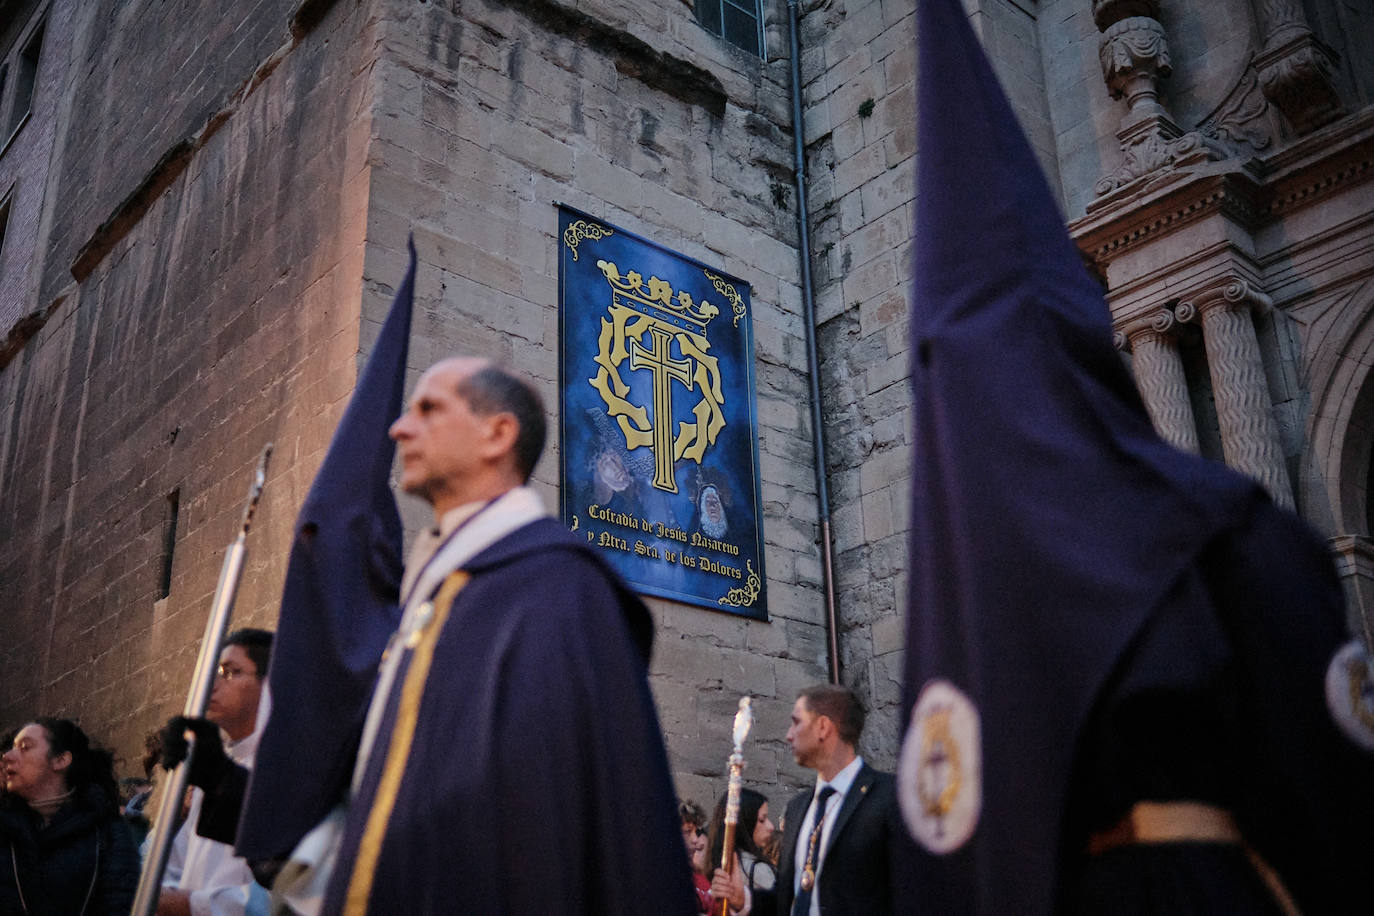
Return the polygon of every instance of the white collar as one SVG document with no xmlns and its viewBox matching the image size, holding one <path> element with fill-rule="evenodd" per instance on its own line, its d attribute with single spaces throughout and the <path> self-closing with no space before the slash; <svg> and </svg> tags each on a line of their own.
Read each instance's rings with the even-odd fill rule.
<svg viewBox="0 0 1374 916">
<path fill-rule="evenodd" d="M 438 533 L 429 528 L 420 534 L 428 543 L 417 543 L 403 581 L 402 598 L 405 602 L 400 623 L 392 641 L 405 637 L 422 625 L 427 616 L 420 611 L 446 577 L 488 547 L 513 532 L 548 514 L 538 493 L 527 485 L 510 490 L 488 503 L 469 503 L 451 510 L 441 517 Z M 390 696 L 403 652 L 388 650 L 382 657 L 356 760 L 351 791 L 356 795 L 379 729 L 386 698 Z"/>
<path fill-rule="evenodd" d="M 463 522 L 474 515 L 486 505 L 488 501 L 475 501 L 458 506 L 446 512 L 439 518 L 437 528 L 431 529 L 434 535 L 440 539 L 445 538 L 453 532 Z"/>
<path fill-rule="evenodd" d="M 822 786 L 827 785 L 831 786 L 839 796 L 846 795 L 864 764 L 863 757 L 857 755 L 854 759 L 837 773 L 832 779 L 827 782 L 818 775 L 815 793 L 819 793 Z"/>
<path fill-rule="evenodd" d="M 416 571 L 413 583 L 403 595 L 407 609 L 428 599 L 448 574 L 508 534 L 548 514 L 538 493 L 527 485 L 511 489 L 489 503 L 469 503 L 451 510 L 440 519 L 441 540 L 436 540 L 431 555 L 423 559 L 423 567 Z"/>
</svg>

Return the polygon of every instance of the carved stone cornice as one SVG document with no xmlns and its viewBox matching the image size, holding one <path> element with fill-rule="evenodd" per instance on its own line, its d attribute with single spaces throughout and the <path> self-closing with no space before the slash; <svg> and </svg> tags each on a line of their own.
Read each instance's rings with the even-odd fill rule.
<svg viewBox="0 0 1374 916">
<path fill-rule="evenodd" d="M 1277 183 L 1268 205 L 1268 212 L 1277 217 L 1289 212 L 1304 208 L 1349 186 L 1367 180 L 1374 165 L 1374 156 L 1367 151 L 1363 155 L 1346 157 L 1340 163 L 1332 163 L 1335 167 L 1316 175 L 1302 176 L 1291 181 Z"/>
<path fill-rule="evenodd" d="M 1124 19 L 1137 16 L 1158 19 L 1160 10 L 1159 0 L 1093 0 L 1092 6 L 1094 22 L 1100 31 L 1105 31 L 1112 25 Z"/>
<path fill-rule="evenodd" d="M 1261 160 L 1208 163 L 1194 169 L 1125 188 L 1087 204 L 1085 215 L 1069 223 L 1070 232 L 1085 255 L 1100 267 L 1141 245 L 1147 245 L 1196 222 L 1220 215 L 1251 231 L 1374 179 L 1374 105 L 1319 130 Z"/>
<path fill-rule="evenodd" d="M 1351 187 L 1374 179 L 1374 106 L 1370 106 L 1308 135 L 1264 160 L 1267 182 L 1271 190 L 1266 207 L 1266 217 L 1277 218 L 1312 205 L 1333 195 L 1347 192 Z"/>
<path fill-rule="evenodd" d="M 1096 263 L 1103 264 L 1137 246 L 1150 243 L 1195 222 L 1221 215 L 1246 228 L 1256 228 L 1260 223 L 1266 200 L 1257 175 L 1251 167 L 1233 162 L 1209 163 L 1190 172 L 1173 172 L 1168 178 L 1129 186 L 1089 204 L 1085 216 L 1068 224 L 1070 231 L 1082 251 Z"/>
</svg>

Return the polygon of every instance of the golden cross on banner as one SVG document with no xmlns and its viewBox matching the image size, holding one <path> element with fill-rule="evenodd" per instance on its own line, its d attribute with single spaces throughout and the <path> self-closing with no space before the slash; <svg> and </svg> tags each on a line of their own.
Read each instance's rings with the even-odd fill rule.
<svg viewBox="0 0 1374 916">
<path fill-rule="evenodd" d="M 693 367 L 691 360 L 671 358 L 672 332 L 656 323 L 649 326 L 648 331 L 653 341 L 652 348 L 643 346 L 638 339 L 630 341 L 630 366 L 632 370 L 649 369 L 653 376 L 653 449 L 655 461 L 652 484 L 655 488 L 673 493 L 678 492 L 674 471 L 674 455 L 672 425 L 672 383 L 675 378 L 691 390 L 693 386 L 691 371 Z"/>
</svg>

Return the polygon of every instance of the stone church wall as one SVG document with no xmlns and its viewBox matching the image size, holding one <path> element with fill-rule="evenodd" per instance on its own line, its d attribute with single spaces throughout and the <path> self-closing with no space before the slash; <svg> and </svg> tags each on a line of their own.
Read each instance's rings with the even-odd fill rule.
<svg viewBox="0 0 1374 916">
<path fill-rule="evenodd" d="M 37 297 L 53 315 L 0 372 L 0 421 L 4 434 L 0 600 L 17 610 L 0 621 L 0 722 L 42 711 L 81 716 L 133 766 L 146 734 L 182 703 L 224 549 L 235 533 L 252 466 L 267 440 L 276 446 L 236 611 L 236 623 L 273 624 L 293 520 L 402 271 L 406 232 L 413 231 L 420 258 L 411 364 L 415 372 L 454 349 L 492 353 L 532 376 L 556 411 L 558 200 L 730 271 L 751 282 L 771 622 L 757 622 L 660 600 L 650 602 L 659 628 L 652 680 L 680 789 L 707 802 L 720 790 L 734 708 L 745 692 L 757 697 L 749 780 L 765 786 L 804 780 L 782 740 L 795 691 L 826 676 L 790 157 L 790 115 L 779 23 L 769 20 L 769 61 L 736 50 L 701 30 L 686 4 L 378 0 L 372 3 L 261 3 L 241 25 L 196 2 L 158 5 L 164 28 L 135 27 L 125 4 L 94 4 L 73 19 L 71 73 L 47 195 L 51 216 Z M 553 505 L 558 478 L 556 446 L 537 468 L 534 481 Z M 169 594 L 160 598 L 173 491 L 179 499 Z M 424 523 L 422 507 L 403 499 L 409 529 Z"/>
<path fill-rule="evenodd" d="M 270 623 L 295 512 L 352 385 L 358 347 L 371 86 L 366 57 L 367 11 L 347 4 L 295 44 L 288 4 L 260 5 L 251 29 L 189 32 L 166 24 L 219 19 L 218 4 L 146 4 L 167 17 L 165 30 L 117 20 L 132 4 L 85 5 L 70 21 L 74 57 L 62 96 L 77 113 L 64 112 L 46 192 L 53 214 L 51 235 L 37 246 L 51 318 L 0 373 L 0 426 L 3 430 L 0 559 L 0 719 L 9 724 L 40 713 L 77 716 L 119 752 L 131 772 L 146 734 L 182 705 L 225 548 L 236 533 L 253 466 L 268 440 L 276 444 L 269 485 L 252 536 L 235 622 Z M 173 492 L 178 503 L 168 596 L 162 595 Z M 233 69 L 198 77 L 196 63 Z"/>
<path fill-rule="evenodd" d="M 0 28 L 0 67 L 4 72 L 0 94 L 0 211 L 0 235 L 4 240 L 0 248 L 0 365 L 4 364 L 41 319 L 33 307 L 40 276 L 33 267 L 44 220 L 43 183 L 52 155 L 57 119 L 47 115 L 59 108 L 69 46 L 68 34 L 72 11 L 71 0 L 56 0 L 52 3 L 12 2 L 5 12 L 8 19 Z M 42 52 L 27 106 L 21 99 L 20 58 L 41 39 Z"/>
<path fill-rule="evenodd" d="M 649 600 L 659 628 L 651 677 L 679 790 L 706 803 L 718 795 L 738 699 L 753 694 L 757 724 L 750 742 L 748 779 L 764 786 L 804 780 L 783 741 L 796 690 L 826 678 L 803 336 L 800 318 L 786 67 L 773 29 L 768 63 L 734 48 L 702 31 L 684 3 L 492 3 L 384 5 L 373 143 L 367 275 L 378 279 L 402 272 L 404 233 L 413 228 L 421 262 L 411 363 L 417 371 L 448 352 L 471 351 L 498 355 L 536 380 L 551 410 L 557 404 L 557 264 L 560 248 L 555 201 L 567 204 L 737 275 L 751 284 L 770 622 L 759 622 L 662 600 Z M 549 506 L 556 504 L 559 468 L 555 442 L 533 475 Z M 422 525 L 425 507 L 403 499 L 409 527 Z M 386 302 L 365 313 L 370 334 L 379 325 Z"/>
<path fill-rule="evenodd" d="M 61 61 L 20 147 L 0 155 L 0 181 L 46 162 L 42 198 L 25 185 L 22 302 L 7 259 L 0 317 L 13 345 L 0 360 L 0 727 L 38 712 L 79 715 L 133 763 L 145 734 L 181 704 L 225 546 L 235 533 L 252 466 L 267 440 L 277 444 L 238 605 L 237 622 L 272 625 L 294 518 L 404 268 L 405 234 L 413 231 L 420 258 L 411 370 L 456 350 L 492 353 L 531 375 L 556 413 L 558 201 L 736 274 L 751 283 L 770 620 L 763 623 L 652 599 L 659 637 L 651 677 L 680 791 L 707 802 L 719 792 L 734 704 L 746 692 L 757 700 L 747 780 L 768 789 L 807 782 L 782 740 L 795 691 L 827 677 L 823 599 L 792 173 L 785 2 L 765 2 L 766 60 L 707 35 L 686 0 L 264 0 L 230 17 L 222 4 L 51 0 L 48 43 Z M 1297 508 L 1334 540 L 1356 611 L 1374 608 L 1374 551 L 1369 518 L 1374 223 L 1369 216 L 1374 71 L 1360 51 L 1374 34 L 1374 16 L 1343 3 L 1155 3 L 1173 58 L 1159 98 L 1183 130 L 1225 130 L 1234 155 L 1130 197 L 1094 187 L 1124 165 L 1120 132 L 1130 104 L 1113 98 L 1098 55 L 1103 35 L 1091 0 L 965 0 L 1083 252 L 1101 276 L 1128 350 L 1151 310 L 1166 307 L 1198 450 L 1232 461 L 1205 332 L 1177 306 L 1224 297 L 1229 269 L 1258 290 L 1251 326 L 1278 455 Z M 868 700 L 872 718 L 863 753 L 890 768 L 899 736 L 911 453 L 907 353 L 915 163 L 914 4 L 908 0 L 810 0 L 801 4 L 806 159 L 843 679 Z M 1345 112 L 1324 126 L 1297 129 L 1276 105 L 1254 108 L 1253 62 L 1267 35 L 1258 11 L 1296 10 L 1339 58 L 1330 78 Z M 556 443 L 534 474 L 551 506 L 559 478 Z M 173 494 L 178 494 L 168 596 L 162 597 Z M 403 499 L 408 529 L 425 524 L 424 507 Z M 1149 389 L 1149 356 L 1127 355 Z"/>
</svg>

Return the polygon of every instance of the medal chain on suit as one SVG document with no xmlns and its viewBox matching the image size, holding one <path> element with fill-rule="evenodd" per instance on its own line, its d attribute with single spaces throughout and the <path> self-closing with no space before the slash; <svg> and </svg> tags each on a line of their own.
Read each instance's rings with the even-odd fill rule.
<svg viewBox="0 0 1374 916">
<path fill-rule="evenodd" d="M 800 879 L 800 887 L 797 893 L 792 910 L 792 916 L 809 916 L 811 897 L 818 868 L 818 848 L 825 823 L 829 798 L 837 792 L 832 785 L 825 785 L 818 792 L 816 805 L 817 813 L 814 825 L 809 835 L 805 862 Z"/>
</svg>

